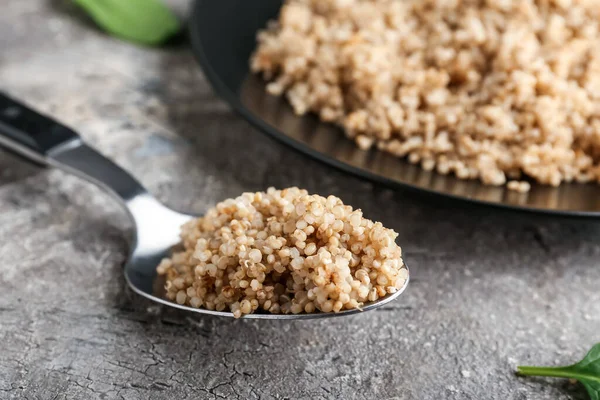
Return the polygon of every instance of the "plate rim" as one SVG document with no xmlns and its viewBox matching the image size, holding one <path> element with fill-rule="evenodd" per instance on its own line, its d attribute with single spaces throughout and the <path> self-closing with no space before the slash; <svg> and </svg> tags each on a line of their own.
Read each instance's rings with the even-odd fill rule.
<svg viewBox="0 0 600 400">
<path fill-rule="evenodd" d="M 202 6 L 205 0 L 196 0 L 192 2 L 188 28 L 188 34 L 190 38 L 192 53 L 216 95 L 225 101 L 236 113 L 244 118 L 255 128 L 273 139 L 290 147 L 294 150 L 345 173 L 352 175 L 361 179 L 371 181 L 393 189 L 407 190 L 417 193 L 460 202 L 464 202 L 480 206 L 527 213 L 561 217 L 570 217 L 594 219 L 600 219 L 600 211 L 560 210 L 532 207 L 494 202 L 441 192 L 434 190 L 391 179 L 351 165 L 324 154 L 288 136 L 255 114 L 243 105 L 236 94 L 232 92 L 221 79 L 219 74 L 215 72 L 204 50 L 201 36 L 197 28 Z"/>
</svg>

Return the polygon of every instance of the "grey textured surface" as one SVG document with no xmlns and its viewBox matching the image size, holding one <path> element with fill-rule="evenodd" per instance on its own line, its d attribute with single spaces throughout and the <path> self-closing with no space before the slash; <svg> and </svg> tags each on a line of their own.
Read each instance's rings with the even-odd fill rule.
<svg viewBox="0 0 600 400">
<path fill-rule="evenodd" d="M 397 231 L 414 279 L 406 292 L 393 306 L 354 317 L 302 322 L 229 320 L 201 317 L 158 307 L 129 292 L 121 275 L 131 226 L 124 214 L 108 197 L 86 183 L 55 170 L 40 170 L 0 151 L 0 399 L 178 399 L 191 398 L 284 399 L 585 399 L 580 387 L 558 380 L 521 379 L 512 374 L 516 364 L 560 364 L 578 360 L 599 337 L 600 317 L 599 223 L 551 219 L 438 202 L 381 188 L 337 172 L 270 141 L 232 113 L 213 94 L 185 46 L 163 50 L 137 48 L 102 35 L 61 2 L 34 0 L 4 0 L 0 17 L 0 87 L 76 128 L 88 141 L 136 175 L 159 198 L 172 207 L 200 213 L 218 200 L 251 190 L 297 185 L 322 194 L 334 194 Z"/>
</svg>

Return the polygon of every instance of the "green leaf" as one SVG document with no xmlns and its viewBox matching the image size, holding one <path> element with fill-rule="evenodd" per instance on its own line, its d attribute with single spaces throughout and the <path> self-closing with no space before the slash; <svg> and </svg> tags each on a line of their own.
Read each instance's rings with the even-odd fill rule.
<svg viewBox="0 0 600 400">
<path fill-rule="evenodd" d="M 583 360 L 578 363 L 569 366 L 561 367 L 549 367 L 517 366 L 517 373 L 526 376 L 533 376 L 556 377 L 574 379 L 580 382 L 586 388 L 591 400 L 600 400 L 600 342 L 592 347 Z"/>
<path fill-rule="evenodd" d="M 157 45 L 164 42 L 180 30 L 180 25 L 178 20 L 172 12 L 159 0 L 72 0 L 83 8 L 99 26 L 111 34 L 126 40 L 148 45 Z"/>
</svg>

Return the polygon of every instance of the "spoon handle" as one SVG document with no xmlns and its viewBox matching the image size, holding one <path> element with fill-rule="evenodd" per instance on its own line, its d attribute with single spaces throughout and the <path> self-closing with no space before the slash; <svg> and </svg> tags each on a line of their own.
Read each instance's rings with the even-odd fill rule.
<svg viewBox="0 0 600 400">
<path fill-rule="evenodd" d="M 80 137 L 74 131 L 12 99 L 0 91 L 0 145 L 15 153 L 39 164 L 48 164 L 48 158 L 52 156 L 53 152 L 70 145 L 75 145 L 81 142 Z"/>
<path fill-rule="evenodd" d="M 86 144 L 76 132 L 45 115 L 41 114 L 0 92 L 0 146 L 35 163 L 57 167 L 86 179 L 106 190 L 126 203 L 138 196 L 147 193 L 140 183 L 127 172 Z"/>
</svg>

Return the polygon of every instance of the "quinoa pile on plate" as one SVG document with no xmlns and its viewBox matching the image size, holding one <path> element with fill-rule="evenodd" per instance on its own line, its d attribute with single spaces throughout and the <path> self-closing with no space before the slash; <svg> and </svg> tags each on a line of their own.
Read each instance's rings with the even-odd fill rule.
<svg viewBox="0 0 600 400">
<path fill-rule="evenodd" d="M 180 304 L 220 311 L 230 310 L 236 318 L 260 310 L 272 313 L 337 312 L 346 309 L 360 308 L 362 304 L 373 301 L 402 289 L 407 282 L 408 272 L 401 257 L 401 249 L 395 242 L 397 233 L 363 217 L 361 211 L 345 205 L 335 195 L 325 198 L 294 187 L 282 190 L 271 188 L 266 192 L 246 193 L 235 199 L 225 200 L 207 212 L 205 216 L 191 221 L 182 227 L 182 250 L 163 260 L 157 269 L 158 273 L 166 276 L 166 297 Z"/>
<path fill-rule="evenodd" d="M 453 173 L 462 179 L 478 179 L 487 184 L 502 185 L 508 182 L 510 189 L 524 192 L 530 189 L 527 179 L 555 186 L 563 182 L 600 182 L 600 0 L 287 0 L 282 7 L 279 18 L 258 34 L 258 46 L 251 60 L 251 68 L 269 80 L 267 90 L 273 94 L 286 96 L 297 114 L 317 113 L 321 119 L 341 125 L 363 150 L 374 146 L 441 174 Z"/>
</svg>

